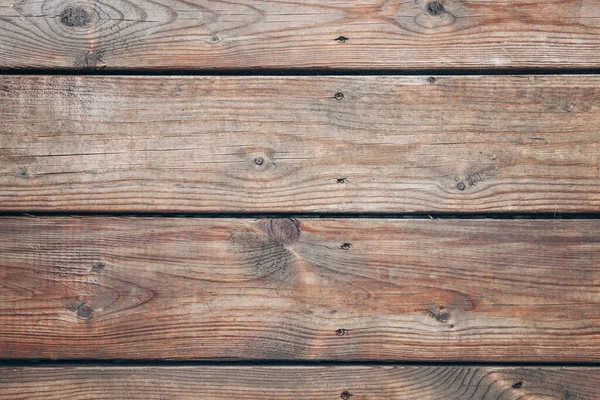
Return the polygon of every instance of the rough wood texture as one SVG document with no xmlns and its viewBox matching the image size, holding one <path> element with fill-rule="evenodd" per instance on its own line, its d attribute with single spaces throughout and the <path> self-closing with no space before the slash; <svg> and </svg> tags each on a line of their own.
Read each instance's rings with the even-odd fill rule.
<svg viewBox="0 0 600 400">
<path fill-rule="evenodd" d="M 403 68 L 418 69 L 431 68 L 600 67 L 600 10 L 596 0 L 517 0 L 495 1 L 489 0 L 439 1 L 415 0 L 311 0 L 297 1 L 275 0 L 266 1 L 254 0 L 223 1 L 207 0 L 135 0 L 129 1 L 107 0 L 0 0 L 0 68 L 191 68 L 195 69 L 252 68 Z"/>
<path fill-rule="evenodd" d="M 76 367 L 34 367 L 0 368 L 0 399 L 13 400 L 40 399 L 48 400 L 119 399 L 219 399 L 259 400 L 341 399 L 466 400 L 492 400 L 549 399 L 567 400 L 600 398 L 600 371 L 595 368 L 524 368 L 420 366 L 401 367 L 387 366 L 257 367 L 215 367 L 211 366 L 169 367 Z"/>
<path fill-rule="evenodd" d="M 0 210 L 77 211 L 292 212 L 600 212 L 600 144 L 598 140 L 600 76 L 459 77 L 385 77 L 146 77 L 4 76 L 0 78 L 0 109 L 2 116 L 0 143 Z"/>
<path fill-rule="evenodd" d="M 387 220 L 371 219 L 271 220 L 179 218 L 27 217 L 4 217 L 0 221 L 0 358 L 112 359 L 229 359 L 374 360 L 564 361 L 600 361 L 600 269 L 599 220 Z"/>
</svg>

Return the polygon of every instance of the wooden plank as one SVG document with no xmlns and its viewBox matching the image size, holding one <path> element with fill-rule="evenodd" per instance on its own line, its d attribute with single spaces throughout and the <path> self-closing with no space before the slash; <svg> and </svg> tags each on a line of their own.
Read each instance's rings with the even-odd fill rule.
<svg viewBox="0 0 600 400">
<path fill-rule="evenodd" d="M 0 81 L 0 107 L 2 118 L 0 141 L 0 211 L 249 212 L 600 212 L 600 144 L 596 130 L 600 124 L 600 76 L 524 76 L 436 77 L 432 83 L 424 76 L 298 77 L 229 77 L 1 76 Z"/>
<path fill-rule="evenodd" d="M 0 358 L 99 359 L 204 359 L 403 360 L 599 362 L 600 358 L 600 285 L 600 242 L 597 235 L 600 220 L 491 220 L 279 219 L 261 220 L 235 219 L 60 217 L 3 217 L 0 226 Z"/>
<path fill-rule="evenodd" d="M 60 367 L 0 367 L 0 399 L 13 400 L 40 399 L 49 400 L 78 399 L 196 399 L 200 398 L 249 400 L 254 399 L 296 400 L 301 399 L 400 399 L 411 400 L 472 399 L 484 400 L 551 399 L 592 399 L 600 397 L 600 371 L 596 368 L 558 367 L 489 367 L 431 366 L 248 366 L 237 367 L 206 366 L 163 367 L 64 366 Z"/>
<path fill-rule="evenodd" d="M 600 9 L 595 0 L 508 0 L 500 2 L 487 0 L 439 1 L 321 0 L 288 1 L 284 0 L 259 1 L 255 0 L 224 1 L 202 0 L 186 1 L 164 0 L 150 2 L 145 0 L 120 1 L 0 0 L 0 68 L 139 68 L 220 69 L 243 68 L 403 68 L 416 69 L 451 68 L 598 68 L 600 64 Z"/>
</svg>

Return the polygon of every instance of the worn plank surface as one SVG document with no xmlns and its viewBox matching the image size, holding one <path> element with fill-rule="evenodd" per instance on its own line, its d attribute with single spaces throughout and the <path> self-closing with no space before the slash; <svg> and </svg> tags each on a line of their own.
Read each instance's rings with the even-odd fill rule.
<svg viewBox="0 0 600 400">
<path fill-rule="evenodd" d="M 445 76 L 435 78 L 378 76 L 344 77 L 187 77 L 1 76 L 0 81 L 0 110 L 2 117 L 0 141 L 0 210 L 81 211 L 284 212 L 600 212 L 600 144 L 598 140 L 600 76 L 497 76 L 467 77 Z"/>
<path fill-rule="evenodd" d="M 238 219 L 61 217 L 3 217 L 0 226 L 0 358 L 107 359 L 239 359 L 362 360 L 569 361 L 600 361 L 600 286 L 598 220 L 488 220 L 282 219 L 260 220 Z"/>
<path fill-rule="evenodd" d="M 600 9 L 595 0 L 509 0 L 500 2 L 487 0 L 441 1 L 411 0 L 336 0 L 272 1 L 250 0 L 226 1 L 202 0 L 183 1 L 175 0 L 90 1 L 78 0 L 0 0 L 0 68 L 102 68 L 205 69 L 256 68 L 405 68 L 416 69 L 439 68 L 570 68 L 600 66 Z"/>
<path fill-rule="evenodd" d="M 330 366 L 226 367 L 204 366 L 168 367 L 98 367 L 67 366 L 63 367 L 0 367 L 0 399 L 13 400 L 38 399 L 145 399 L 263 399 L 283 400 L 314 399 L 350 399 L 477 400 L 559 399 L 563 400 L 600 398 L 600 371 L 596 368 L 520 367 L 506 367 L 410 366 L 406 367 L 388 366 Z"/>
</svg>

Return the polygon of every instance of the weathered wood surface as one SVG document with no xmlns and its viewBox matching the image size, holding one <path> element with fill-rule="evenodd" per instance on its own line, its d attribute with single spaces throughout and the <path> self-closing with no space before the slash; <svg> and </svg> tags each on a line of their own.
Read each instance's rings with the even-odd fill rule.
<svg viewBox="0 0 600 400">
<path fill-rule="evenodd" d="M 88 0 L 0 0 L 0 68 L 134 68 L 224 69 L 239 68 L 407 68 L 411 69 L 448 68 L 569 68 L 600 66 L 600 8 L 595 0 L 509 0 L 500 2 L 487 0 L 440 1 L 414 0 L 345 0 L 265 1 L 253 0 L 225 1 L 201 0 L 184 1 L 172 0 L 146 1 Z"/>
<path fill-rule="evenodd" d="M 1 76 L 0 81 L 0 192 L 0 211 L 77 211 L 274 212 L 600 212 L 600 144 L 598 140 L 600 76 L 498 76 L 466 77 L 444 76 L 435 78 L 378 76 L 344 77 L 187 77 Z"/>
<path fill-rule="evenodd" d="M 593 399 L 600 398 L 600 373 L 597 368 L 519 367 L 489 367 L 411 366 L 407 367 L 387 366 L 327 366 L 227 367 L 205 366 L 170 367 L 98 367 L 67 366 L 63 367 L 0 367 L 0 399 L 13 400 L 40 399 L 48 400 L 119 399 L 236 399 L 244 400 L 257 399 L 289 400 L 310 399 L 342 399 L 465 400 L 508 400 L 531 399 L 550 400 Z"/>
<path fill-rule="evenodd" d="M 105 359 L 255 359 L 342 360 L 592 361 L 600 361 L 600 268 L 599 220 L 495 220 L 275 219 L 269 220 L 170 218 L 41 217 L 3 217 L 0 222 L 0 358 Z"/>
</svg>

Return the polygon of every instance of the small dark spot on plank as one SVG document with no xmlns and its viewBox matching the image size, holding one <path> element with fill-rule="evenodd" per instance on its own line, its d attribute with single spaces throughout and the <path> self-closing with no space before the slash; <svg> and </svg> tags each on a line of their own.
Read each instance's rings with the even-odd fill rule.
<svg viewBox="0 0 600 400">
<path fill-rule="evenodd" d="M 445 308 L 442 306 L 438 306 L 440 307 L 433 307 L 427 310 L 427 315 L 439 322 L 442 323 L 446 323 L 450 320 L 451 316 L 447 311 L 444 311 Z"/>
<path fill-rule="evenodd" d="M 352 244 L 350 243 L 344 243 L 339 247 L 343 250 L 349 250 L 352 246 Z"/>
<path fill-rule="evenodd" d="M 340 43 L 344 43 L 350 39 L 344 36 L 340 36 L 335 39 L 335 41 L 336 41 Z"/>
<path fill-rule="evenodd" d="M 466 189 L 466 185 L 462 181 L 457 183 L 456 188 L 461 191 L 464 191 Z"/>
<path fill-rule="evenodd" d="M 20 178 L 26 179 L 30 178 L 31 174 L 29 169 L 27 166 L 23 166 L 19 168 L 17 174 Z"/>
<path fill-rule="evenodd" d="M 337 336 L 347 336 L 349 333 L 350 332 L 346 329 L 337 329 L 335 333 L 336 333 Z"/>
<path fill-rule="evenodd" d="M 60 14 L 60 22 L 69 27 L 85 27 L 89 25 L 92 21 L 92 16 L 85 7 L 79 6 L 75 7 L 69 6 L 64 9 Z"/>
<path fill-rule="evenodd" d="M 260 157 L 257 157 L 254 159 L 254 163 L 259 166 L 263 165 L 264 163 L 264 158 Z"/>
<path fill-rule="evenodd" d="M 433 16 L 439 16 L 445 13 L 445 9 L 443 5 L 443 4 L 437 1 L 432 1 L 427 4 L 427 13 Z"/>
<path fill-rule="evenodd" d="M 338 184 L 342 184 L 346 183 L 347 179 L 348 178 L 337 178 L 337 182 Z"/>
<path fill-rule="evenodd" d="M 100 273 L 106 266 L 106 264 L 102 262 L 96 262 L 92 267 L 92 272 L 96 273 Z"/>
<path fill-rule="evenodd" d="M 432 84 L 435 83 L 436 79 L 435 77 L 429 77 L 428 80 L 428 82 Z"/>
<path fill-rule="evenodd" d="M 77 316 L 82 319 L 91 319 L 93 315 L 94 311 L 94 309 L 90 306 L 85 304 L 81 304 L 77 309 Z"/>
<path fill-rule="evenodd" d="M 523 385 L 523 383 L 524 382 L 520 381 L 512 385 L 512 388 L 516 389 L 520 389 Z"/>
<path fill-rule="evenodd" d="M 338 93 L 335 93 L 334 98 L 339 101 L 344 99 L 344 93 L 340 92 L 336 92 Z"/>
<path fill-rule="evenodd" d="M 348 391 L 343 391 L 340 396 L 342 398 L 340 399 L 346 400 L 350 399 L 353 395 Z"/>
</svg>

